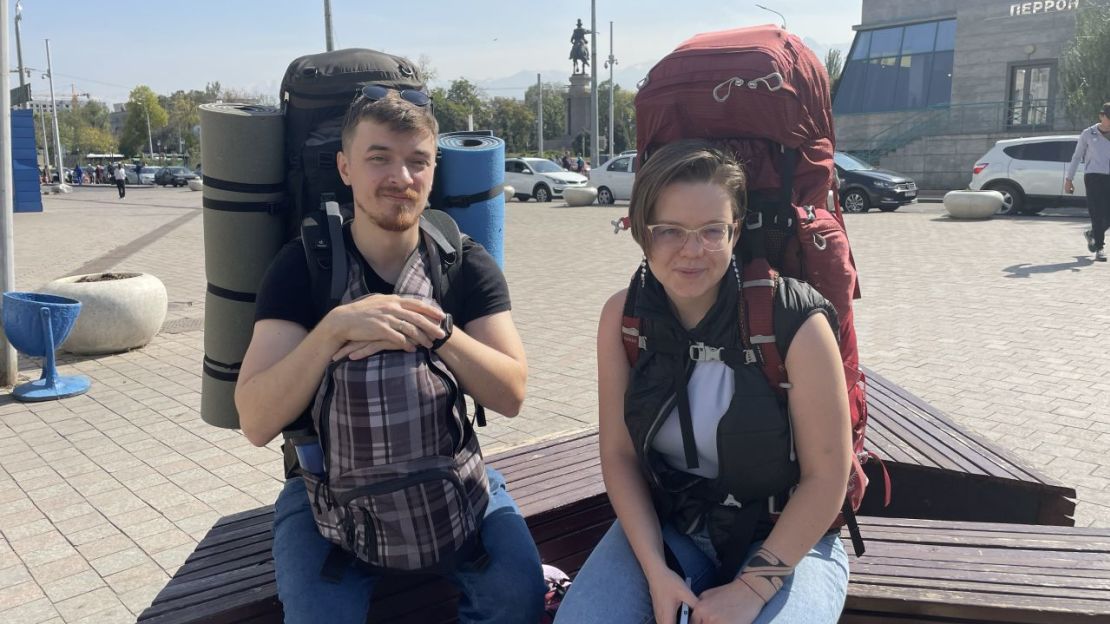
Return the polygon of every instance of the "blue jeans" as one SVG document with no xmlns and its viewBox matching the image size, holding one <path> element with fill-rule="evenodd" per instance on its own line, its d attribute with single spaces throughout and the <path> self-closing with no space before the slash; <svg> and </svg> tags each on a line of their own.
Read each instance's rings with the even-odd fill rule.
<svg viewBox="0 0 1110 624">
<path fill-rule="evenodd" d="M 287 623 L 313 623 L 318 622 L 364 624 L 377 576 L 353 565 L 346 569 L 339 583 L 325 581 L 319 572 L 333 545 L 318 533 L 302 478 L 288 480 L 274 505 L 273 548 L 278 592 Z M 540 619 L 546 588 L 537 549 L 519 510 L 507 491 L 503 475 L 487 467 L 491 496 L 481 529 L 481 537 L 490 560 L 485 568 L 477 570 L 464 563 L 448 579 L 460 590 L 459 621 L 465 623 L 483 624 L 534 623 Z"/>
<path fill-rule="evenodd" d="M 644 624 L 655 621 L 647 581 L 618 520 L 594 550 L 575 579 L 557 614 L 556 624 Z M 838 536 L 829 534 L 821 539 L 799 563 L 784 585 L 763 609 L 755 622 L 759 624 L 774 622 L 789 624 L 833 624 L 838 621 L 845 600 L 848 577 L 848 561 Z M 695 594 L 700 594 L 714 585 L 716 566 L 715 552 L 706 532 L 686 536 L 666 524 L 663 528 L 663 538 L 681 564 L 686 575 L 692 578 L 692 588 Z M 750 547 L 747 558 L 753 557 L 763 542 L 756 542 Z"/>
</svg>

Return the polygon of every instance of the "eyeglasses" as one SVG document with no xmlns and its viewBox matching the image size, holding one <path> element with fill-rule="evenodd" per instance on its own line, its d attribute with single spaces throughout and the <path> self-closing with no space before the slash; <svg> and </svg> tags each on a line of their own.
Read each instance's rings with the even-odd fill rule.
<svg viewBox="0 0 1110 624">
<path fill-rule="evenodd" d="M 430 105 L 432 101 L 430 97 L 424 92 L 417 90 L 402 90 L 397 92 L 399 97 L 418 107 L 424 107 Z M 371 102 L 380 100 L 386 97 L 390 92 L 395 90 L 379 85 L 372 84 L 366 86 L 361 89 L 361 95 Z"/>
<path fill-rule="evenodd" d="M 653 247 L 657 246 L 664 250 L 676 250 L 683 247 L 691 234 L 695 234 L 702 248 L 707 251 L 718 251 L 724 249 L 732 239 L 737 227 L 735 223 L 711 223 L 692 230 L 677 225 L 665 224 L 648 225 L 647 228 L 650 234 Z"/>
</svg>

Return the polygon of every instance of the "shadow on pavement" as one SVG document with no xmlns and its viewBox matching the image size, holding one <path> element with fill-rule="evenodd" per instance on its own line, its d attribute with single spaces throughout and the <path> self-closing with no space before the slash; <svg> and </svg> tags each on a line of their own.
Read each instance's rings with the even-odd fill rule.
<svg viewBox="0 0 1110 624">
<path fill-rule="evenodd" d="M 1089 266 L 1094 264 L 1094 260 L 1088 256 L 1076 256 L 1074 262 L 1067 262 L 1041 265 L 1019 264 L 1003 268 L 1003 272 L 1007 274 L 1005 277 L 1010 278 L 1027 278 L 1034 274 L 1042 274 L 1053 273 L 1063 271 L 1077 271 L 1083 267 Z"/>
</svg>

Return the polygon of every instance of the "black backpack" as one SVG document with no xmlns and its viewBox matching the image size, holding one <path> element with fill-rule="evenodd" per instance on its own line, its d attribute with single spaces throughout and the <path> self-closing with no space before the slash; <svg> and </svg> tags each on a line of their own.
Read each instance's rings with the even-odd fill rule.
<svg viewBox="0 0 1110 624">
<path fill-rule="evenodd" d="M 350 188 L 343 184 L 336 167 L 336 155 L 341 149 L 341 128 L 348 107 L 364 86 L 374 84 L 398 90 L 410 89 L 424 90 L 424 82 L 417 67 L 407 59 L 372 50 L 353 48 L 298 57 L 288 67 L 281 84 L 281 98 L 284 117 L 287 197 L 289 202 L 288 239 L 298 236 L 303 217 L 321 208 L 324 202 L 330 199 L 345 207 L 353 202 Z"/>
</svg>

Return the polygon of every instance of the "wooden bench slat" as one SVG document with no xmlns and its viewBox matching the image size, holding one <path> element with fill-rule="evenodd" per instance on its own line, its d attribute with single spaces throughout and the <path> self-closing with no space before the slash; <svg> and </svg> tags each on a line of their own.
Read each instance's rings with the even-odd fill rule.
<svg viewBox="0 0 1110 624">
<path fill-rule="evenodd" d="M 983 451 L 987 451 L 997 459 L 1004 462 L 1007 470 L 1017 479 L 1024 481 L 1034 481 L 1047 485 L 1061 486 L 1063 485 L 1028 466 L 1011 452 L 998 446 L 975 433 L 963 429 L 933 406 L 873 370 L 865 368 L 868 379 L 868 391 L 874 385 L 883 395 L 897 397 L 903 405 L 911 406 L 921 413 L 929 416 L 932 421 L 941 425 L 940 430 L 951 434 L 957 430 L 963 438 L 971 440 Z"/>
<path fill-rule="evenodd" d="M 987 623 L 1020 624 L 1094 624 L 1105 621 L 1106 605 L 1100 602 L 1076 601 L 1064 608 L 1043 607 L 1035 598 L 1016 600 L 1001 605 L 980 603 L 982 596 L 971 592 L 949 591 L 930 596 L 912 588 L 876 585 L 855 585 L 846 602 L 844 612 L 840 620 L 840 624 L 860 624 L 866 622 L 942 622 L 956 624 Z M 912 614 L 907 619 L 899 619 L 896 614 Z M 856 612 L 861 612 L 866 619 L 856 619 Z"/>
</svg>

